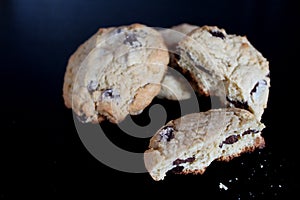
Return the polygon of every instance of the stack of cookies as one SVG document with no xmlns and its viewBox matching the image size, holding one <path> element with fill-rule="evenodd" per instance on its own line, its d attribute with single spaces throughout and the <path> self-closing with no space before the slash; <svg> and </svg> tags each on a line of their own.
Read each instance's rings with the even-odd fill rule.
<svg viewBox="0 0 300 200">
<path fill-rule="evenodd" d="M 261 121 L 268 99 L 270 83 L 269 63 L 258 50 L 253 47 L 246 37 L 226 33 L 226 31 L 215 26 L 204 26 L 200 27 L 188 24 L 181 24 L 168 29 L 162 29 L 158 30 L 141 24 L 133 24 L 128 26 L 102 28 L 78 48 L 70 57 L 64 79 L 63 94 L 66 106 L 72 109 L 80 121 L 86 123 L 99 123 L 104 120 L 108 120 L 113 123 L 119 123 L 124 120 L 127 115 L 136 115 L 141 113 L 152 101 L 156 97 L 172 100 L 182 100 L 190 98 L 194 91 L 197 95 L 218 97 L 223 106 L 206 112 L 192 113 L 171 121 L 157 131 L 150 140 L 149 149 L 144 152 L 144 159 L 146 168 L 154 180 L 163 180 L 168 171 L 183 174 L 192 173 L 201 175 L 213 160 L 229 160 L 245 152 L 264 147 L 265 143 L 261 133 L 265 126 Z M 168 70 L 168 66 L 179 72 L 182 76 L 177 75 Z M 189 85 L 184 81 L 183 77 L 188 80 Z"/>
</svg>

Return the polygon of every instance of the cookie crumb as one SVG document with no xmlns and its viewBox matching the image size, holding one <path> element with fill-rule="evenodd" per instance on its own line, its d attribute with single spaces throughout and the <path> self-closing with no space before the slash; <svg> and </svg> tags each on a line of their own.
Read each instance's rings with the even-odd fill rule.
<svg viewBox="0 0 300 200">
<path fill-rule="evenodd" d="M 225 191 L 229 188 L 227 186 L 220 182 L 219 184 L 219 188 L 222 189 L 226 190 Z"/>
<path fill-rule="evenodd" d="M 260 166 L 260 168 L 263 168 L 264 167 L 261 163 Z"/>
</svg>

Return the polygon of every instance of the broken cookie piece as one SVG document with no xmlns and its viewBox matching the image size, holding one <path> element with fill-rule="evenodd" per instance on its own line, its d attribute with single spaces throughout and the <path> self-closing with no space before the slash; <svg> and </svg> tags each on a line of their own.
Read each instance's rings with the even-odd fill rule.
<svg viewBox="0 0 300 200">
<path fill-rule="evenodd" d="M 246 110 L 237 108 L 226 108 L 222 109 L 214 109 L 204 112 L 189 114 L 175 120 L 170 121 L 153 136 L 150 141 L 149 148 L 144 154 L 144 160 L 146 168 L 155 181 L 163 180 L 168 172 L 180 174 L 186 174 L 190 173 L 197 174 L 202 174 L 212 161 L 217 160 L 222 160 L 227 161 L 242 154 L 244 152 L 252 151 L 258 148 L 263 148 L 265 144 L 264 138 L 261 136 L 261 132 L 265 126 L 260 122 L 256 118 L 253 114 Z"/>
<path fill-rule="evenodd" d="M 232 34 L 227 34 L 225 30 L 214 26 L 202 26 L 192 31 L 183 39 L 179 42 L 177 47 L 179 55 L 179 60 L 176 67 L 181 69 L 181 71 L 186 72 L 191 76 L 192 82 L 196 91 L 202 95 L 207 96 L 219 96 L 223 104 L 227 105 L 227 107 L 236 107 L 246 109 L 251 112 L 260 120 L 267 105 L 270 83 L 270 77 L 269 64 L 267 60 L 249 41 L 245 36 L 240 36 Z"/>
</svg>

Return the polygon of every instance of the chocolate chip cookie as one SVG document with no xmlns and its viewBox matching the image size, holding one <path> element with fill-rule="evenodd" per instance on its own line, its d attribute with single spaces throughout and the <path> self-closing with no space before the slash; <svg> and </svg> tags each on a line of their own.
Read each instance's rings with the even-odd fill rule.
<svg viewBox="0 0 300 200">
<path fill-rule="evenodd" d="M 141 112 L 152 100 L 159 92 L 161 87 L 161 82 L 167 69 L 167 65 L 169 61 L 169 54 L 162 37 L 159 32 L 151 28 L 141 24 L 133 24 L 128 26 L 124 26 L 107 28 L 102 28 L 78 48 L 70 58 L 67 67 L 64 80 L 63 95 L 66 106 L 73 109 L 79 120 L 83 122 L 91 122 L 96 123 L 106 119 L 114 123 L 119 123 L 129 114 L 135 115 Z"/>
<path fill-rule="evenodd" d="M 245 109 L 251 111 L 260 120 L 266 107 L 269 93 L 270 81 L 269 63 L 257 49 L 255 49 L 245 36 L 240 36 L 226 33 L 226 31 L 215 26 L 203 26 L 192 31 L 184 39 L 180 41 L 177 47 L 180 56 L 177 63 L 179 67 L 192 78 L 195 88 L 201 95 L 215 95 L 223 98 L 225 104 L 229 107 L 236 107 Z"/>
<path fill-rule="evenodd" d="M 264 138 L 261 136 L 261 132 L 265 126 L 250 112 L 246 110 L 237 108 L 225 108 L 223 109 L 214 109 L 204 112 L 189 114 L 175 120 L 170 121 L 164 126 L 151 138 L 148 150 L 144 154 L 144 160 L 146 168 L 154 180 L 163 180 L 167 172 L 171 172 L 183 174 L 191 173 L 196 174 L 202 174 L 212 161 L 216 160 L 227 161 L 245 152 L 253 151 L 257 148 L 263 148 L 265 144 Z"/>
</svg>

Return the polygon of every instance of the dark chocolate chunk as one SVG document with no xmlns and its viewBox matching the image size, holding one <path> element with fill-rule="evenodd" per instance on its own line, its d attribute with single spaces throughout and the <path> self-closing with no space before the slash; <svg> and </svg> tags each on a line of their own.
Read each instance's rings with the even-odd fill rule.
<svg viewBox="0 0 300 200">
<path fill-rule="evenodd" d="M 225 140 L 224 142 L 223 140 L 223 144 L 232 144 L 238 141 L 238 136 L 236 135 L 230 135 L 232 136 L 228 136 Z"/>
<path fill-rule="evenodd" d="M 165 140 L 169 142 L 170 140 L 174 138 L 174 132 L 173 134 L 174 128 L 171 126 L 167 126 L 163 128 L 159 134 L 160 135 L 160 139 L 159 141 Z"/>
<path fill-rule="evenodd" d="M 79 121 L 83 123 L 87 123 L 88 118 L 84 113 L 81 115 L 76 115 L 76 117 Z"/>
<path fill-rule="evenodd" d="M 233 135 L 229 136 L 219 145 L 220 149 L 223 145 L 224 144 L 232 144 L 238 141 L 241 137 L 240 135 Z M 259 131 L 257 130 L 250 129 L 248 130 L 243 132 L 242 135 L 242 136 L 253 133 L 256 134 L 254 133 L 259 133 Z"/>
<path fill-rule="evenodd" d="M 257 82 L 254 87 L 251 91 L 250 93 L 251 95 L 257 91 L 257 87 L 259 86 L 259 82 Z"/>
<path fill-rule="evenodd" d="M 121 27 L 120 29 L 119 27 L 116 31 L 117 33 L 121 33 L 122 31 Z"/>
<path fill-rule="evenodd" d="M 126 34 L 124 42 L 124 44 L 129 44 L 130 46 L 139 47 L 143 45 L 139 42 L 141 41 L 138 41 L 137 36 L 134 34 Z"/>
<path fill-rule="evenodd" d="M 247 102 L 243 102 L 231 100 L 227 97 L 226 96 L 226 100 L 230 103 L 234 105 L 234 107 L 244 109 L 249 111 L 249 106 Z"/>
<path fill-rule="evenodd" d="M 87 86 L 87 88 L 89 92 L 93 92 L 97 89 L 98 85 L 98 82 L 93 80 L 91 80 Z"/>
<path fill-rule="evenodd" d="M 193 59 L 191 54 L 188 52 L 186 52 L 186 54 L 190 60 L 192 60 L 194 63 L 194 59 Z"/>
<path fill-rule="evenodd" d="M 213 31 L 208 31 L 210 32 L 212 36 L 222 38 L 220 39 L 225 39 L 225 35 L 221 32 L 220 31 L 212 30 Z"/>
<path fill-rule="evenodd" d="M 242 133 L 242 136 L 253 133 L 259 133 L 259 131 L 257 130 L 250 129 Z"/>
<path fill-rule="evenodd" d="M 262 80 L 262 81 L 257 82 L 254 87 L 251 91 L 250 93 L 251 95 L 256 92 L 258 87 L 260 86 L 258 85 L 267 85 L 267 81 L 266 80 Z"/>
<path fill-rule="evenodd" d="M 223 145 L 224 144 L 232 144 L 236 142 L 240 139 L 240 136 L 238 135 L 232 135 L 230 136 L 229 136 L 219 145 L 220 149 Z"/>
<path fill-rule="evenodd" d="M 188 163 L 186 162 L 190 163 L 194 161 L 195 159 L 194 155 L 193 157 L 192 157 L 185 159 L 176 159 L 173 163 L 173 165 L 179 165 L 183 163 Z"/>
<path fill-rule="evenodd" d="M 108 98 L 112 98 L 113 97 L 113 93 L 112 89 L 108 89 L 106 90 L 102 93 L 102 95 L 103 97 Z"/>
<path fill-rule="evenodd" d="M 178 174 L 182 172 L 184 168 L 183 166 L 176 166 L 176 167 L 170 170 L 170 172 L 177 174 Z"/>
<path fill-rule="evenodd" d="M 175 61 L 179 61 L 180 59 L 180 55 L 177 53 L 170 53 L 171 55 L 169 56 L 173 58 L 177 60 Z"/>
<path fill-rule="evenodd" d="M 104 91 L 103 91 L 102 95 L 102 99 L 113 99 L 118 98 L 121 96 L 119 94 L 112 89 L 108 89 Z"/>
</svg>

